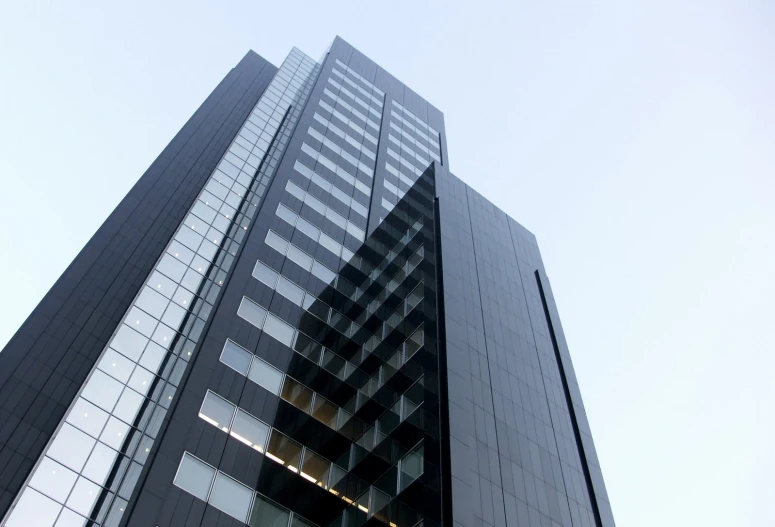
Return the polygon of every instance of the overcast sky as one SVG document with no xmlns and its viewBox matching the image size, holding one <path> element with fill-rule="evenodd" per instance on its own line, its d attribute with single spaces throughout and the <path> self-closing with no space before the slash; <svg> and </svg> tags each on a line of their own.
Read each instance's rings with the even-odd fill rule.
<svg viewBox="0 0 775 527">
<path fill-rule="evenodd" d="M 770 331 L 775 327 L 775 197 L 775 4 L 770 0 L 658 0 L 594 2 L 477 1 L 401 2 L 239 2 L 40 2 L 7 0 L 0 5 L 0 235 L 3 249 L 0 276 L 6 276 L 0 308 L 0 346 L 4 345 L 104 219 L 224 75 L 251 48 L 278 66 L 294 45 L 317 60 L 337 33 L 444 112 L 452 171 L 537 235 L 575 364 L 617 523 L 620 527 L 775 526 L 775 347 Z"/>
</svg>

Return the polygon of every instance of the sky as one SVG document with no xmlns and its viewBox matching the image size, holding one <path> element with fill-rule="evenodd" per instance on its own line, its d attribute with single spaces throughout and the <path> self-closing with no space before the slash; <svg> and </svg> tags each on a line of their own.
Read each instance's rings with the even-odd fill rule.
<svg viewBox="0 0 775 527">
<path fill-rule="evenodd" d="M 0 346 L 4 345 L 115 206 L 224 75 L 251 48 L 278 66 L 294 45 L 317 60 L 337 33 L 440 109 L 445 115 L 451 171 L 537 235 L 574 361 L 617 524 L 621 527 L 750 526 L 775 525 L 775 380 L 775 346 L 766 331 L 775 327 L 775 104 L 775 2 L 746 0 L 554 1 L 255 2 L 82 2 L 1 2 L 0 9 L 0 209 L 0 276 L 6 276 L 0 307 Z"/>
</svg>

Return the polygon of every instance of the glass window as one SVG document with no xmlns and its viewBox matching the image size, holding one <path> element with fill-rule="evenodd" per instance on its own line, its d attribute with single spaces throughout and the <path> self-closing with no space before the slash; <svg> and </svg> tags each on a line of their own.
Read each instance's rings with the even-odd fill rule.
<svg viewBox="0 0 775 527">
<path fill-rule="evenodd" d="M 33 488 L 62 503 L 66 500 L 78 476 L 76 473 L 45 456 L 30 481 L 29 485 Z"/>
<path fill-rule="evenodd" d="M 62 507 L 51 499 L 30 488 L 26 488 L 7 522 L 5 527 L 27 527 L 34 526 L 47 527 L 53 525 Z"/>
<path fill-rule="evenodd" d="M 243 522 L 246 522 L 253 495 L 253 491 L 244 485 L 227 476 L 221 472 L 216 473 L 215 482 L 209 499 L 209 503 L 233 517 Z"/>
<path fill-rule="evenodd" d="M 294 245 L 290 244 L 288 250 L 287 255 L 289 259 L 290 259 L 301 267 L 308 271 L 310 270 L 313 264 L 313 259 L 308 255 L 304 252 L 299 249 Z"/>
<path fill-rule="evenodd" d="M 268 231 L 265 241 L 267 245 L 268 245 L 280 253 L 280 254 L 285 255 L 288 246 L 288 242 L 273 231 Z"/>
<path fill-rule="evenodd" d="M 82 395 L 87 400 L 109 412 L 111 412 L 117 401 L 124 387 L 124 385 L 99 370 L 95 370 L 83 390 Z"/>
<path fill-rule="evenodd" d="M 238 315 L 258 328 L 262 328 L 267 314 L 265 309 L 246 297 L 243 297 L 237 312 Z"/>
<path fill-rule="evenodd" d="M 313 392 L 308 388 L 290 377 L 286 376 L 285 382 L 283 384 L 281 397 L 303 411 L 309 414 L 312 397 Z"/>
<path fill-rule="evenodd" d="M 247 375 L 253 355 L 253 354 L 243 348 L 232 341 L 227 339 L 220 357 L 221 362 L 236 370 L 243 375 Z"/>
<path fill-rule="evenodd" d="M 154 375 L 141 367 L 137 367 L 128 383 L 128 386 L 143 396 L 147 395 L 154 381 Z"/>
<path fill-rule="evenodd" d="M 127 435 L 129 433 L 130 427 L 114 417 L 111 417 L 105 427 L 99 439 L 106 444 L 117 450 L 121 450 Z"/>
<path fill-rule="evenodd" d="M 312 415 L 318 420 L 330 427 L 335 428 L 336 426 L 338 407 L 329 401 L 319 395 L 316 394 Z"/>
<path fill-rule="evenodd" d="M 273 503 L 266 500 L 259 496 L 256 496 L 249 522 L 250 527 L 287 527 L 289 519 L 289 512 L 285 509 L 278 506 Z"/>
<path fill-rule="evenodd" d="M 123 355 L 135 361 L 139 358 L 148 340 L 147 338 L 125 324 L 122 324 L 118 331 L 111 341 L 111 347 Z"/>
<path fill-rule="evenodd" d="M 320 235 L 320 231 L 310 223 L 303 218 L 299 218 L 296 228 L 301 232 L 311 238 L 312 240 L 317 241 Z"/>
<path fill-rule="evenodd" d="M 67 417 L 67 422 L 94 437 L 99 437 L 101 431 L 109 417 L 107 413 L 97 407 L 84 399 L 79 397 Z"/>
<path fill-rule="evenodd" d="M 204 420 L 228 433 L 236 407 L 231 403 L 208 390 L 205 397 L 198 415 Z"/>
<path fill-rule="evenodd" d="M 210 487 L 216 472 L 214 468 L 208 465 L 186 452 L 183 456 L 177 473 L 174 480 L 174 484 L 182 489 L 199 498 L 206 501 Z"/>
<path fill-rule="evenodd" d="M 271 313 L 268 313 L 263 328 L 264 332 L 268 334 L 285 345 L 290 347 L 293 339 L 294 329 L 289 325 Z"/>
<path fill-rule="evenodd" d="M 301 475 L 310 481 L 326 489 L 328 488 L 328 479 L 331 463 L 318 455 L 307 449 L 304 456 L 303 465 Z"/>
<path fill-rule="evenodd" d="M 299 463 L 301 458 L 302 446 L 288 437 L 280 433 L 274 428 L 271 433 L 266 455 L 275 461 L 282 464 L 295 472 L 298 472 Z"/>
<path fill-rule="evenodd" d="M 85 518 L 64 507 L 54 527 L 83 527 L 89 523 Z M 106 522 L 105 525 L 118 525 L 118 520 L 113 523 Z"/>
<path fill-rule="evenodd" d="M 136 416 L 145 398 L 131 389 L 127 388 L 123 392 L 113 411 L 113 415 L 125 422 L 129 424 L 133 424 Z"/>
<path fill-rule="evenodd" d="M 335 273 L 323 265 L 314 260 L 311 273 L 327 284 L 332 284 L 336 277 Z"/>
<path fill-rule="evenodd" d="M 183 276 L 187 268 L 186 265 L 171 255 L 165 254 L 159 262 L 156 268 L 159 272 L 175 282 L 179 282 Z"/>
<path fill-rule="evenodd" d="M 146 285 L 135 303 L 139 307 L 144 311 L 156 318 L 160 318 L 164 312 L 169 301 L 167 298 L 150 287 Z"/>
<path fill-rule="evenodd" d="M 289 300 L 300 306 L 302 303 L 304 296 L 304 290 L 294 284 L 285 278 L 281 276 L 276 286 L 276 291 Z"/>
<path fill-rule="evenodd" d="M 103 356 L 98 365 L 98 368 L 123 383 L 126 383 L 130 377 L 135 366 L 134 362 L 128 359 L 122 355 L 111 349 L 108 349 Z"/>
<path fill-rule="evenodd" d="M 96 484 L 81 476 L 76 483 L 67 501 L 66 505 L 75 511 L 85 516 L 89 516 L 96 501 L 100 495 L 101 490 Z"/>
<path fill-rule="evenodd" d="M 98 442 L 91 454 L 82 473 L 82 475 L 88 478 L 99 485 L 104 485 L 108 478 L 115 464 L 118 453 L 114 450 Z"/>
<path fill-rule="evenodd" d="M 298 218 L 298 216 L 291 210 L 282 204 L 279 204 L 276 214 L 282 219 L 292 226 L 294 226 Z"/>
<path fill-rule="evenodd" d="M 238 408 L 231 429 L 231 435 L 237 439 L 263 453 L 269 433 L 270 427 L 246 412 Z"/>
<path fill-rule="evenodd" d="M 166 349 L 154 342 L 150 342 L 146 348 L 140 360 L 139 364 L 150 371 L 157 372 L 160 365 L 166 354 Z"/>
<path fill-rule="evenodd" d="M 254 267 L 252 275 L 255 278 L 265 284 L 271 288 L 274 288 L 277 280 L 278 273 L 263 263 L 259 261 L 257 261 Z"/>
<path fill-rule="evenodd" d="M 256 356 L 253 360 L 248 376 L 248 378 L 260 386 L 275 394 L 279 394 L 280 389 L 283 379 L 283 374 L 278 370 L 263 360 Z"/>
<path fill-rule="evenodd" d="M 423 449 L 422 445 L 415 450 L 409 453 L 403 458 L 399 462 L 400 485 L 399 489 L 403 490 L 423 473 Z"/>
</svg>

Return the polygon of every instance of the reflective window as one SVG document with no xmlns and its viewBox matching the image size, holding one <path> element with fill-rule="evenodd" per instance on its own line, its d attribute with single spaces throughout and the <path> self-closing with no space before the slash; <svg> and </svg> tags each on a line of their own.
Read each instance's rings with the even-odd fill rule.
<svg viewBox="0 0 775 527">
<path fill-rule="evenodd" d="M 30 488 L 26 488 L 16 505 L 11 516 L 7 522 L 5 527 L 27 527 L 34 526 L 47 527 L 53 525 L 62 507 L 62 506 L 49 498 Z"/>
<path fill-rule="evenodd" d="M 250 527 L 287 527 L 289 520 L 289 512 L 285 509 L 278 506 L 273 503 L 258 496 L 256 496 L 255 502 L 251 514 L 249 522 Z"/>
<path fill-rule="evenodd" d="M 309 413 L 312 400 L 312 392 L 309 388 L 289 377 L 287 375 L 283 384 L 281 397 L 303 411 Z"/>
<path fill-rule="evenodd" d="M 216 472 L 214 468 L 208 465 L 186 452 L 183 457 L 174 480 L 175 485 L 201 499 L 206 501 L 210 487 Z"/>
<path fill-rule="evenodd" d="M 264 322 L 267 314 L 266 310 L 246 297 L 243 298 L 237 311 L 239 316 L 260 329 L 264 326 Z"/>
<path fill-rule="evenodd" d="M 275 394 L 279 394 L 281 385 L 283 381 L 283 374 L 277 369 L 258 357 L 254 357 L 248 376 L 248 378 L 260 386 Z"/>
<path fill-rule="evenodd" d="M 302 446 L 288 437 L 280 433 L 274 428 L 271 433 L 266 455 L 275 461 L 283 465 L 296 472 L 298 471 L 299 463 L 301 458 Z"/>
<path fill-rule="evenodd" d="M 92 481 L 100 485 L 104 485 L 108 478 L 118 455 L 116 451 L 98 442 L 91 454 L 84 468 L 82 474 Z"/>
<path fill-rule="evenodd" d="M 77 481 L 66 503 L 68 507 L 85 516 L 90 515 L 93 507 L 101 492 L 101 488 L 84 477 L 80 477 Z"/>
<path fill-rule="evenodd" d="M 64 424 L 57 433 L 53 442 L 49 448 L 47 455 L 55 460 L 77 472 L 81 471 L 95 443 L 95 440 L 68 424 Z"/>
<path fill-rule="evenodd" d="M 208 390 L 199 412 L 199 417 L 228 433 L 231 423 L 236 407 L 231 403 Z"/>
<path fill-rule="evenodd" d="M 95 370 L 82 391 L 82 396 L 94 404 L 109 412 L 111 412 L 117 401 L 124 387 L 121 383 L 99 370 Z"/>
<path fill-rule="evenodd" d="M 289 325 L 271 313 L 268 313 L 263 328 L 264 332 L 268 334 L 280 342 L 290 347 L 293 339 L 294 329 Z"/>
<path fill-rule="evenodd" d="M 65 502 L 78 476 L 79 475 L 47 457 L 44 457 L 40 465 L 34 474 L 30 482 L 31 487 L 45 494 L 61 503 Z"/>
<path fill-rule="evenodd" d="M 237 439 L 263 453 L 269 433 L 270 427 L 246 412 L 238 408 L 231 429 L 231 435 Z"/>
<path fill-rule="evenodd" d="M 273 289 L 277 281 L 278 273 L 272 269 L 268 266 L 257 260 L 253 270 L 252 276 Z"/>
<path fill-rule="evenodd" d="M 243 375 L 247 375 L 253 356 L 254 355 L 232 341 L 227 339 L 221 354 L 220 360 Z"/>
<path fill-rule="evenodd" d="M 109 416 L 106 412 L 84 399 L 79 397 L 68 415 L 66 421 L 95 438 L 99 436 Z"/>
<path fill-rule="evenodd" d="M 243 522 L 247 521 L 247 518 L 252 499 L 253 493 L 249 488 L 220 472 L 218 472 L 216 476 L 209 500 L 210 504 Z"/>
</svg>

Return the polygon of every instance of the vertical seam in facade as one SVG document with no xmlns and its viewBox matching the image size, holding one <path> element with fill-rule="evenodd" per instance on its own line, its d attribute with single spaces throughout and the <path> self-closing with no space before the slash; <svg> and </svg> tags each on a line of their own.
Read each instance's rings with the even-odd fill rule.
<svg viewBox="0 0 775 527">
<path fill-rule="evenodd" d="M 546 379 L 541 362 L 537 341 L 529 306 L 525 285 L 522 277 L 518 254 L 516 249 L 510 223 L 507 219 L 512 248 L 514 252 L 515 260 L 522 289 L 527 313 L 531 328 L 537 360 L 544 390 L 544 396 L 547 402 L 547 410 L 549 407 L 549 399 L 546 384 Z M 560 469 L 562 473 L 562 461 L 559 456 L 560 449 L 557 440 L 557 430 L 554 423 L 551 410 L 549 408 L 549 417 L 552 430 L 552 435 L 555 443 L 555 447 L 558 453 L 558 460 L 560 463 Z M 573 516 L 570 512 L 570 497 L 568 491 L 565 475 L 563 472 L 562 476 L 568 510 L 572 526 L 573 524 Z"/>
<path fill-rule="evenodd" d="M 559 348 L 553 326 L 547 301 L 539 271 L 535 269 L 535 276 L 539 291 L 556 359 L 566 401 L 577 446 L 579 457 L 586 483 L 593 514 L 595 521 L 597 527 L 602 527 L 602 522 L 586 457 L 577 418 L 575 412 Z"/>
<path fill-rule="evenodd" d="M 440 405 L 440 411 L 442 458 L 440 478 L 442 494 L 441 515 L 441 525 L 452 525 L 453 518 L 452 497 L 451 448 L 451 440 L 449 406 L 448 370 L 446 342 L 446 331 L 444 303 L 443 268 L 441 242 L 440 213 L 439 197 L 435 197 L 434 202 L 434 240 L 436 271 L 436 281 L 437 293 L 436 297 L 437 307 L 437 348 L 439 369 Z M 434 187 L 435 185 L 435 170 L 434 172 Z"/>
<path fill-rule="evenodd" d="M 502 471 L 500 464 L 501 457 L 499 448 L 498 439 L 497 421 L 494 414 L 495 410 L 490 359 L 486 339 L 486 329 L 484 323 L 484 311 L 482 305 L 482 293 L 477 262 L 473 231 L 473 223 L 471 217 L 471 203 L 469 197 L 469 188 L 466 184 L 465 188 L 466 194 L 466 204 L 468 209 L 469 223 L 470 228 L 477 284 L 480 306 L 480 312 L 482 319 L 482 331 L 485 336 L 484 342 L 485 352 L 487 359 L 488 374 L 491 402 L 493 409 L 493 420 L 496 436 L 495 450 L 498 454 L 499 459 L 498 470 L 500 478 L 501 497 L 503 505 L 504 525 L 508 525 L 505 509 L 505 495 Z"/>
</svg>

